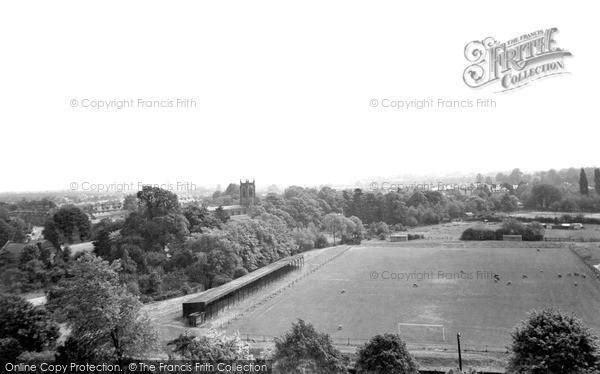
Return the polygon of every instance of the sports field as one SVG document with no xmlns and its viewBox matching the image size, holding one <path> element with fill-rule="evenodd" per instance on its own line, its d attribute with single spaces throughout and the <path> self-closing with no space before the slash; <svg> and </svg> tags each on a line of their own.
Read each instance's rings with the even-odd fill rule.
<svg viewBox="0 0 600 374">
<path fill-rule="evenodd" d="M 509 344 L 509 330 L 526 317 L 529 310 L 539 307 L 557 306 L 566 311 L 572 311 L 589 326 L 600 333 L 600 282 L 590 274 L 589 268 L 567 248 L 476 248 L 412 247 L 408 244 L 395 245 L 391 243 L 383 244 L 355 246 L 341 256 L 271 300 L 229 325 L 228 332 L 238 331 L 258 339 L 263 335 L 267 337 L 280 336 L 291 328 L 291 323 L 300 318 L 315 325 L 318 330 L 329 333 L 338 344 L 349 340 L 354 345 L 378 333 L 398 331 L 407 342 L 435 346 L 454 346 L 457 332 L 461 333 L 464 348 L 480 350 L 501 350 Z M 498 274 L 500 280 L 496 282 L 491 274 Z"/>
</svg>

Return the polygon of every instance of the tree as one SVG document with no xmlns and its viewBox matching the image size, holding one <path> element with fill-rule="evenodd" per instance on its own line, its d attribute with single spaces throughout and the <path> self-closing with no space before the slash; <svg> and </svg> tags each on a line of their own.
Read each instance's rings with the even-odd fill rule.
<svg viewBox="0 0 600 374">
<path fill-rule="evenodd" d="M 2 219 L 0 219 L 0 248 L 1 248 L 5 245 L 7 241 L 12 240 L 15 234 L 15 229 L 7 223 Z"/>
<path fill-rule="evenodd" d="M 555 307 L 539 310 L 530 311 L 529 319 L 520 323 L 512 333 L 511 353 L 509 368 L 515 373 L 539 374 L 579 373 L 600 368 L 598 341 L 597 337 L 577 318 L 573 315 L 564 313 Z"/>
<path fill-rule="evenodd" d="M 273 356 L 273 364 L 274 373 L 295 373 L 342 374 L 347 372 L 346 364 L 347 360 L 338 349 L 334 347 L 331 337 L 327 334 L 318 332 L 312 324 L 304 322 L 300 318 L 297 323 L 293 323 L 291 331 L 287 332 L 282 338 L 275 338 L 275 350 Z"/>
<path fill-rule="evenodd" d="M 581 168 L 579 183 L 580 189 L 580 193 L 584 195 L 588 195 L 589 193 L 589 189 L 587 176 L 585 172 L 584 168 Z"/>
<path fill-rule="evenodd" d="M 196 204 L 193 204 L 186 207 L 183 211 L 184 216 L 188 220 L 190 229 L 189 227 L 190 232 L 202 232 L 206 229 L 216 228 L 220 228 L 222 222 L 204 207 L 202 207 Z"/>
<path fill-rule="evenodd" d="M 146 185 L 142 187 L 142 191 L 138 191 L 137 196 L 141 208 L 145 217 L 151 220 L 156 217 L 168 215 L 172 213 L 180 213 L 180 207 L 177 195 L 170 191 L 160 188 Z"/>
<path fill-rule="evenodd" d="M 35 306 L 20 297 L 13 295 L 0 295 L 0 339 L 14 339 L 14 341 L 7 341 L 3 343 L 4 349 L 9 349 L 12 353 L 16 348 L 22 351 L 35 351 L 39 352 L 46 348 L 52 348 L 56 340 L 59 336 L 59 329 L 57 324 L 52 320 L 49 312 L 41 306 Z"/>
<path fill-rule="evenodd" d="M 594 181 L 596 194 L 600 196 L 600 168 L 599 170 L 598 168 L 594 170 Z"/>
<path fill-rule="evenodd" d="M 60 209 L 52 218 L 46 222 L 43 232 L 44 237 L 58 248 L 65 243 L 71 244 L 77 241 L 85 241 L 91 237 L 91 223 L 89 218 L 82 210 L 75 206 L 65 206 Z"/>
<path fill-rule="evenodd" d="M 215 211 L 215 217 L 222 223 L 226 223 L 230 218 L 229 213 L 224 210 L 222 206 L 219 206 Z"/>
<path fill-rule="evenodd" d="M 524 176 L 524 173 L 518 168 L 513 169 L 513 170 L 508 178 L 510 183 L 514 185 L 518 185 L 522 180 Z"/>
<path fill-rule="evenodd" d="M 297 229 L 293 229 L 291 234 L 297 247 L 296 252 L 301 252 L 309 250 L 314 248 L 314 244 L 316 239 L 316 234 L 311 231 L 311 230 L 303 228 L 299 228 Z"/>
<path fill-rule="evenodd" d="M 106 229 L 102 229 L 99 233 L 96 240 L 92 243 L 94 247 L 94 252 L 96 255 L 105 259 L 108 259 L 111 253 L 112 245 L 112 241 L 110 237 L 110 233 Z"/>
<path fill-rule="evenodd" d="M 356 364 L 357 374 L 418 374 L 418 364 L 407 350 L 405 342 L 397 334 L 385 333 L 386 334 L 373 336 L 371 340 L 359 349 Z"/>
<path fill-rule="evenodd" d="M 537 184 L 532 188 L 530 198 L 528 202 L 530 206 L 535 208 L 539 207 L 548 210 L 552 204 L 560 202 L 562 195 L 560 191 L 557 187 L 547 184 Z"/>
<path fill-rule="evenodd" d="M 40 260 L 40 256 L 41 256 L 40 250 L 37 245 L 33 245 L 29 244 L 31 245 L 26 245 L 23 249 L 20 256 L 19 263 L 20 268 L 23 269 L 23 268 L 29 261 L 34 260 Z"/>
<path fill-rule="evenodd" d="M 78 259 L 69 270 L 70 277 L 62 279 L 54 290 L 49 294 L 49 305 L 64 315 L 73 338 L 93 350 L 100 357 L 112 357 L 120 362 L 126 357 L 138 357 L 150 353 L 151 349 L 155 348 L 156 335 L 148 318 L 140 314 L 141 303 L 137 297 L 127 291 L 126 287 L 119 282 L 120 261 L 114 261 L 111 266 L 100 258 L 88 253 Z"/>
<path fill-rule="evenodd" d="M 340 237 L 346 233 L 347 228 L 348 224 L 348 220 L 343 214 L 337 213 L 328 213 L 323 219 L 323 223 L 327 231 L 331 233 L 334 240 L 334 244 L 336 244 L 336 237 Z"/>
</svg>

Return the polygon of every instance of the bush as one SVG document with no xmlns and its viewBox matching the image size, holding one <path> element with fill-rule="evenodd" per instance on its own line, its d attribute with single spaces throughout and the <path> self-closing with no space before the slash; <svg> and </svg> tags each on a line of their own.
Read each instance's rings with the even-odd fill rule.
<svg viewBox="0 0 600 374">
<path fill-rule="evenodd" d="M 407 236 L 407 239 L 410 240 L 424 239 L 425 237 L 425 235 L 423 234 L 410 234 L 410 232 Z"/>
<path fill-rule="evenodd" d="M 496 230 L 492 230 L 484 228 L 468 228 L 461 234 L 460 240 L 467 241 L 482 241 L 495 240 L 502 241 L 504 235 L 521 235 L 523 241 L 541 241 L 545 237 L 537 232 L 536 228 L 528 226 L 522 226 L 517 231 L 512 227 L 503 227 Z"/>
<path fill-rule="evenodd" d="M 488 240 L 497 240 L 496 231 L 484 228 L 479 228 L 469 228 L 464 231 L 459 239 L 464 241 L 475 240 L 479 241 Z M 501 230 L 503 229 L 498 229 Z"/>
<path fill-rule="evenodd" d="M 342 235 L 342 236 L 339 243 L 341 244 L 350 245 L 360 245 L 361 243 L 361 239 L 355 237 L 344 235 Z"/>
</svg>

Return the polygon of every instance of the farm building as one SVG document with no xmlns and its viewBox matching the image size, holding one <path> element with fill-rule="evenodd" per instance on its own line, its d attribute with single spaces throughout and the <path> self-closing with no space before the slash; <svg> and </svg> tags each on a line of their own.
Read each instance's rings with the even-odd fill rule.
<svg viewBox="0 0 600 374">
<path fill-rule="evenodd" d="M 393 234 L 391 235 L 390 236 L 390 241 L 393 242 L 407 242 L 408 240 L 408 235 Z"/>
<path fill-rule="evenodd" d="M 282 259 L 218 287 L 210 289 L 202 293 L 196 298 L 182 304 L 183 316 L 188 318 L 191 325 L 195 325 L 217 314 L 221 310 L 232 305 L 265 286 L 299 267 L 304 265 L 304 255 L 300 254 Z"/>
</svg>

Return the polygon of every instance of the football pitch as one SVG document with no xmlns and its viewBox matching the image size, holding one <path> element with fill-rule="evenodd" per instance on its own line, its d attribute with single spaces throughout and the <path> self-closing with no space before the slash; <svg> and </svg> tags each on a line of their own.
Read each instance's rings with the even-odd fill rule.
<svg viewBox="0 0 600 374">
<path fill-rule="evenodd" d="M 398 332 L 407 343 L 449 347 L 456 344 L 456 333 L 460 332 L 463 345 L 466 349 L 485 350 L 502 350 L 510 343 L 510 332 L 516 324 L 527 318 L 527 312 L 534 308 L 556 306 L 565 311 L 573 312 L 595 331 L 600 333 L 600 283 L 591 273 L 589 268 L 567 248 L 477 248 L 415 247 L 389 244 L 373 246 L 365 245 L 353 247 L 344 254 L 229 326 L 228 332 L 238 331 L 242 334 L 258 338 L 280 336 L 290 329 L 293 322 L 300 318 L 315 325 L 318 330 L 330 334 L 336 343 L 359 344 L 377 333 Z"/>
</svg>

